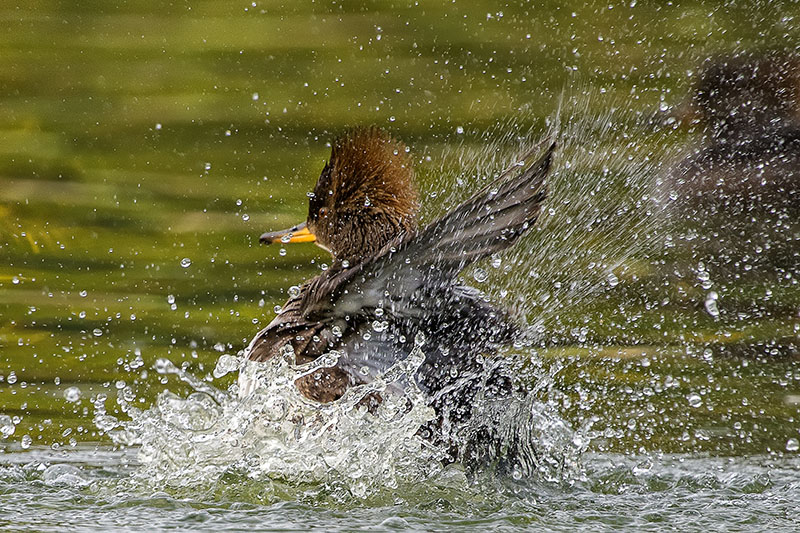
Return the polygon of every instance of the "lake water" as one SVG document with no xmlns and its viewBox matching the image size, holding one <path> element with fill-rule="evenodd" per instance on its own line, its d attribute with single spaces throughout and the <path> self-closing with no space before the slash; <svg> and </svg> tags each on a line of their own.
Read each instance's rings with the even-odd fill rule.
<svg viewBox="0 0 800 533">
<path fill-rule="evenodd" d="M 0 8 L 5 31 L 0 36 L 0 483 L 0 528 L 11 530 L 512 530 L 795 530 L 800 498 L 800 229 L 795 214 L 738 215 L 743 234 L 715 216 L 685 217 L 659 199 L 659 179 L 701 142 L 700 133 L 673 120 L 687 100 L 703 59 L 713 54 L 800 44 L 796 8 L 764 2 L 666 4 L 636 1 L 579 4 L 375 2 L 211 2 L 107 4 L 42 1 Z M 511 308 L 530 325 L 530 342 L 507 353 L 530 390 L 519 408 L 539 449 L 539 461 L 529 473 L 468 472 L 460 465 L 443 466 L 415 435 L 414 417 L 374 418 L 340 404 L 320 413 L 281 388 L 261 404 L 239 405 L 233 392 L 235 356 L 284 302 L 291 287 L 318 273 L 331 259 L 312 245 L 261 248 L 258 234 L 299 222 L 334 135 L 361 123 L 381 125 L 406 142 L 414 153 L 425 221 L 452 207 L 507 164 L 521 148 L 550 134 L 560 141 L 548 206 L 536 230 L 511 252 L 465 270 L 463 280 Z M 277 401 L 302 413 L 304 425 L 274 414 Z M 311 430 L 335 419 L 334 440 Z"/>
<path fill-rule="evenodd" d="M 179 530 L 232 530 L 253 529 L 269 531 L 306 530 L 344 531 L 373 530 L 465 531 L 484 530 L 587 530 L 688 531 L 703 530 L 716 531 L 793 530 L 796 526 L 799 464 L 795 457 L 777 460 L 763 456 L 734 459 L 667 455 L 651 458 L 610 454 L 585 456 L 588 479 L 567 487 L 518 482 L 480 481 L 467 487 L 452 479 L 387 494 L 369 503 L 330 501 L 324 495 L 299 498 L 268 497 L 265 485 L 232 475 L 216 485 L 199 487 L 191 495 L 141 489 L 127 479 L 135 465 L 135 453 L 81 448 L 69 452 L 35 451 L 5 454 L 1 480 L 3 495 L 3 526 L 14 530 L 63 531 L 65 524 L 77 531 L 162 529 Z"/>
</svg>

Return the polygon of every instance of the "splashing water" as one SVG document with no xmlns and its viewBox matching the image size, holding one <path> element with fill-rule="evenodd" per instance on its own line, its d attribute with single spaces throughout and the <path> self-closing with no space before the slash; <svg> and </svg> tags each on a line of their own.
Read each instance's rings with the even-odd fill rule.
<svg viewBox="0 0 800 533">
<path fill-rule="evenodd" d="M 587 102 L 570 101 L 571 115 L 564 117 L 565 131 L 552 134 L 560 140 L 557 162 L 549 183 L 550 199 L 536 228 L 520 244 L 465 273 L 493 298 L 515 308 L 520 316 L 528 317 L 528 335 L 500 358 L 506 371 L 520 384 L 519 392 L 506 400 L 475 398 L 473 414 L 465 426 L 454 431 L 463 465 L 448 465 L 448 450 L 423 438 L 421 429 L 437 415 L 413 386 L 402 396 L 390 392 L 388 385 L 414 375 L 425 358 L 420 347 L 370 384 L 351 388 L 339 401 L 321 405 L 302 396 L 293 383 L 323 366 L 335 366 L 338 356 L 334 351 L 310 364 L 297 366 L 281 356 L 265 363 L 246 362 L 244 356 L 221 355 L 212 376 L 218 379 L 237 369 L 250 385 L 244 392 L 235 384 L 223 391 L 161 359 L 155 367 L 160 373 L 177 376 L 195 390 L 184 399 L 167 389 L 147 411 L 133 407 L 130 400 L 118 400 L 130 421 L 119 421 L 106 413 L 102 397 L 95 404 L 97 426 L 119 444 L 140 446 L 138 480 L 157 486 L 188 488 L 215 482 L 228 476 L 254 481 L 275 493 L 288 490 L 292 498 L 323 495 L 338 500 L 373 498 L 421 483 L 469 486 L 467 474 L 490 473 L 568 483 L 581 478 L 580 456 L 594 437 L 591 428 L 597 416 L 584 416 L 577 431 L 561 416 L 554 395 L 554 376 L 561 368 L 542 364 L 532 346 L 586 338 L 586 329 L 564 331 L 559 322 L 562 311 L 577 306 L 599 290 L 611 289 L 641 268 L 642 252 L 653 246 L 664 223 L 652 188 L 666 154 L 643 152 L 636 136 L 649 127 L 619 111 L 590 115 Z M 497 175 L 535 135 L 531 130 L 520 135 L 513 122 L 490 134 L 477 152 L 460 151 L 455 171 L 445 166 L 453 155 L 445 152 L 436 183 L 451 182 L 465 186 L 479 177 Z M 366 400 L 378 393 L 383 400 L 370 410 Z M 488 447 L 475 437 L 491 435 Z M 456 201 L 435 202 L 439 205 L 455 205 Z"/>
<path fill-rule="evenodd" d="M 369 395 L 386 391 L 389 384 L 417 371 L 425 356 L 417 348 L 408 359 L 391 367 L 382 379 L 350 389 L 340 400 L 322 405 L 302 397 L 293 381 L 336 362 L 335 352 L 306 365 L 292 366 L 282 357 L 262 364 L 227 355 L 220 356 L 215 374 L 219 377 L 235 363 L 243 376 L 257 384 L 249 394 L 241 399 L 237 383 L 224 392 L 180 369 L 167 360 L 159 360 L 155 368 L 162 374 L 175 375 L 196 389 L 184 399 L 166 389 L 151 408 L 141 411 L 122 401 L 122 407 L 131 421 L 110 421 L 101 406 L 95 420 L 117 444 L 139 446 L 138 457 L 141 467 L 134 476 L 137 481 L 153 486 L 180 489 L 212 484 L 225 476 L 233 475 L 269 486 L 294 487 L 300 491 L 291 497 L 325 496 L 334 500 L 363 499 L 420 483 L 452 484 L 456 478 L 464 488 L 468 482 L 461 467 L 446 467 L 447 450 L 434 445 L 420 436 L 420 429 L 435 416 L 418 391 L 404 396 L 385 394 L 381 403 L 371 412 L 363 403 Z M 463 430 L 462 435 L 489 429 L 503 436 L 506 445 L 529 449 L 532 453 L 515 453 L 515 457 L 532 459 L 515 463 L 509 472 L 516 480 L 535 472 L 554 482 L 574 477 L 579 473 L 577 459 L 589 439 L 578 435 L 549 407 L 528 397 L 503 404 L 477 401 L 472 426 Z"/>
<path fill-rule="evenodd" d="M 666 141 L 673 129 L 661 127 L 652 116 L 628 110 L 624 102 L 610 102 L 604 111 L 598 111 L 597 101 L 600 95 L 585 91 L 563 98 L 559 115 L 546 126 L 551 132 L 544 137 L 558 142 L 556 159 L 548 181 L 548 198 L 543 212 L 532 231 L 518 244 L 491 260 L 491 269 L 484 268 L 482 263 L 467 271 L 467 277 L 480 281 L 480 287 L 496 301 L 502 301 L 529 322 L 528 341 L 537 345 L 582 341 L 580 330 L 561 322 L 561 315 L 575 310 L 589 298 L 642 274 L 656 254 L 668 246 L 674 222 L 660 195 L 659 185 L 669 171 L 670 162 L 679 159 L 684 150 L 678 143 Z M 533 146 L 542 135 L 535 127 L 523 127 L 526 117 L 522 116 L 483 134 L 477 147 L 446 148 L 437 168 L 427 171 L 442 177 L 433 184 L 429 193 L 444 199 L 437 201 L 427 218 L 439 216 L 441 207 L 456 205 L 458 200 L 509 166 L 525 146 Z M 457 184 L 454 190 L 441 190 L 443 184 Z"/>
<path fill-rule="evenodd" d="M 402 414 L 396 403 L 385 401 L 374 415 L 356 404 L 372 390 L 352 390 L 336 404 L 320 405 L 303 397 L 294 386 L 295 380 L 330 362 L 317 360 L 314 364 L 294 368 L 280 357 L 265 364 L 244 363 L 241 371 L 259 384 L 249 395 L 240 400 L 237 384 L 226 391 L 218 390 L 182 371 L 167 361 L 162 361 L 160 371 L 178 376 L 197 390 L 184 399 L 166 390 L 160 395 L 154 407 L 143 412 L 127 407 L 131 420 L 109 435 L 119 443 L 141 445 L 139 456 L 147 476 L 154 482 L 178 486 L 187 486 L 216 479 L 228 472 L 239 471 L 248 477 L 268 479 L 290 479 L 297 483 L 344 483 L 349 491 L 357 495 L 367 495 L 371 484 L 382 480 L 390 486 L 400 481 L 392 470 L 400 468 L 403 458 L 419 458 L 419 470 L 401 472 L 411 477 L 427 475 L 425 465 L 436 464 L 436 451 L 414 436 L 416 429 L 431 416 L 423 404 Z M 219 358 L 222 365 L 230 365 L 231 355 Z M 397 463 L 389 463 L 389 458 L 399 458 Z"/>
</svg>

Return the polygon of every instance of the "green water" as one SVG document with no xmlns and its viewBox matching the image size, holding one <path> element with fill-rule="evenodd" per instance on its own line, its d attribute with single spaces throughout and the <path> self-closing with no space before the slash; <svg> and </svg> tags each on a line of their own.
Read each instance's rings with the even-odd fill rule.
<svg viewBox="0 0 800 533">
<path fill-rule="evenodd" d="M 500 495 L 487 503 L 466 488 L 429 496 L 411 491 L 393 503 L 342 504 L 263 495 L 250 484 L 237 493 L 235 477 L 191 496 L 141 491 L 124 484 L 136 453 L 117 449 L 93 424 L 93 397 L 131 392 L 142 409 L 166 388 L 182 396 L 190 389 L 153 372 L 155 360 L 166 357 L 199 377 L 209 375 L 222 352 L 236 353 L 285 300 L 287 288 L 315 274 L 329 258 L 312 245 L 292 247 L 287 253 L 257 245 L 261 231 L 286 227 L 304 218 L 307 196 L 328 154 L 327 141 L 348 126 L 378 123 L 407 142 L 417 157 L 422 191 L 438 190 L 439 160 L 450 169 L 459 163 L 443 153 L 480 151 L 487 130 L 545 132 L 563 95 L 587 93 L 588 113 L 623 103 L 631 120 L 685 100 L 701 58 L 713 52 L 800 44 L 795 3 L 742 2 L 726 7 L 711 3 L 609 2 L 559 7 L 559 3 L 431 2 L 339 2 L 185 2 L 167 6 L 152 2 L 40 2 L 0 5 L 0 300 L 0 415 L 16 418 L 14 433 L 0 442 L 0 527 L 55 530 L 64 525 L 142 529 L 149 526 L 186 528 L 303 527 L 418 529 L 629 527 L 745 527 L 753 523 L 787 527 L 796 511 L 800 394 L 800 293 L 798 264 L 766 265 L 737 276 L 723 267 L 709 266 L 723 312 L 716 320 L 703 308 L 706 291 L 697 279 L 697 259 L 678 238 L 673 248 L 630 260 L 618 286 L 567 310 L 552 323 L 553 341 L 535 352 L 555 385 L 548 398 L 574 427 L 596 417 L 586 480 L 576 487 L 491 487 Z M 49 464 L 76 464 L 78 481 L 43 475 Z M 692 142 L 692 131 L 678 130 L 668 140 L 678 146 Z M 426 214 L 443 209 L 436 199 L 424 198 Z M 65 391 L 78 387 L 81 399 L 67 402 Z M 656 464 L 645 473 L 635 474 L 641 462 Z M 703 518 L 689 523 L 675 519 L 686 514 Z M 513 151 L 513 141 L 503 137 L 497 144 Z M 587 327 L 580 341 L 568 332 Z"/>
</svg>

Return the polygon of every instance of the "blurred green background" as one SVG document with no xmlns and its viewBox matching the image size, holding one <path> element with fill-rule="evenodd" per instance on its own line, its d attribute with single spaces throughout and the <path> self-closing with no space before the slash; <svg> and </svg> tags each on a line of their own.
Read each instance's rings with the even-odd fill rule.
<svg viewBox="0 0 800 533">
<path fill-rule="evenodd" d="M 795 2 L 593 2 L 564 6 L 557 2 L 342 2 L 151 2 L 33 2 L 0 5 L 0 278 L 0 415 L 17 418 L 15 431 L 4 442 L 13 447 L 27 434 L 34 444 L 60 446 L 104 439 L 92 425 L 92 400 L 99 395 L 131 394 L 145 407 L 161 389 L 183 390 L 151 370 L 156 359 L 164 356 L 200 376 L 208 376 L 221 352 L 235 353 L 270 319 L 289 287 L 315 274 L 328 258 L 313 245 L 294 247 L 286 253 L 257 245 L 261 231 L 289 226 L 305 218 L 306 198 L 329 152 L 326 142 L 350 125 L 382 125 L 407 142 L 419 160 L 423 189 L 435 181 L 437 158 L 447 146 L 479 147 L 484 132 L 512 119 L 518 128 L 545 131 L 564 91 L 590 91 L 598 108 L 621 101 L 632 110 L 650 115 L 686 100 L 701 60 L 713 53 L 800 43 L 799 11 Z M 727 287 L 747 308 L 757 291 L 775 291 L 763 312 L 728 316 L 736 335 L 705 312 L 698 282 L 663 287 L 664 273 L 691 262 L 679 250 L 644 267 L 649 274 L 624 280 L 615 291 L 560 318 L 564 329 L 588 323 L 589 339 L 538 351 L 557 386 L 551 397 L 575 425 L 598 415 L 599 448 L 620 450 L 709 451 L 738 454 L 785 450 L 788 440 L 799 438 L 800 368 L 796 361 L 800 298 L 797 283 L 750 277 Z M 672 142 L 689 144 L 693 133 L 680 130 Z M 77 402 L 64 398 L 72 386 L 81 390 Z"/>
</svg>

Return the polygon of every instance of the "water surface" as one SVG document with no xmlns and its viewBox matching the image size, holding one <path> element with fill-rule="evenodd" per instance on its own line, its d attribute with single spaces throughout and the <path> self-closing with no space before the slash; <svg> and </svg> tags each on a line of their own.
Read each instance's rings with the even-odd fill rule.
<svg viewBox="0 0 800 533">
<path fill-rule="evenodd" d="M 708 232 L 650 202 L 656 176 L 698 142 L 699 133 L 669 124 L 669 113 L 687 97 L 700 61 L 711 53 L 799 42 L 794 5 L 743 1 L 724 7 L 699 1 L 672 5 L 646 2 L 506 5 L 482 1 L 465 4 L 218 2 L 107 4 L 44 1 L 0 8 L 5 31 L 0 36 L 0 431 L 0 526 L 9 529 L 415 529 L 424 530 L 527 529 L 791 529 L 798 509 L 800 271 L 796 255 L 774 252 L 800 249 L 797 218 L 784 221 L 749 260 L 735 264 L 709 257 Z M 236 373 L 213 377 L 221 354 L 235 355 L 283 302 L 290 287 L 319 272 L 329 258 L 313 247 L 259 248 L 256 237 L 264 230 L 290 226 L 305 217 L 306 198 L 329 150 L 325 143 L 348 125 L 380 124 L 407 142 L 416 156 L 426 221 L 449 207 L 502 168 L 522 145 L 556 131 L 562 141 L 549 213 L 522 247 L 464 272 L 464 280 L 517 310 L 538 333 L 532 345 L 517 351 L 539 407 L 559 429 L 538 428 L 543 438 L 576 434 L 576 460 L 562 475 L 469 479 L 462 470 L 403 456 L 393 488 L 372 472 L 366 486 L 336 481 L 335 473 L 359 480 L 355 465 L 313 479 L 280 475 L 260 464 L 216 463 L 212 471 L 189 471 L 192 482 L 153 486 L 143 482 L 155 457 L 139 453 L 158 440 L 112 440 L 108 433 L 162 401 L 175 401 L 178 414 L 196 388 L 156 364 L 162 358 L 224 392 Z M 169 440 L 166 428 L 147 434 Z"/>
</svg>

